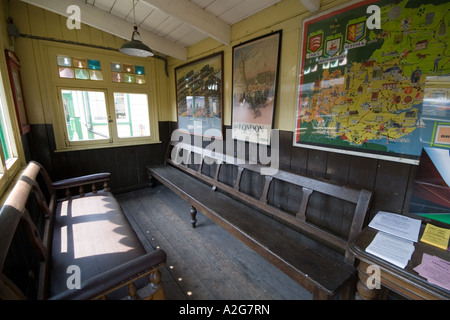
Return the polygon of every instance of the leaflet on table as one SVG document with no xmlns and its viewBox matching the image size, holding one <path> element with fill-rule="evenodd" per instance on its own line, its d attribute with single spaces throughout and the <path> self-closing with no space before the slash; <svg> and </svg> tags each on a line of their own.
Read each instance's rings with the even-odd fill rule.
<svg viewBox="0 0 450 320">
<path fill-rule="evenodd" d="M 442 287 L 450 291 L 450 262 L 442 259 L 441 258 L 424 253 L 422 259 L 422 263 L 413 269 L 415 271 L 421 276 L 427 279 L 431 283 Z"/>
<path fill-rule="evenodd" d="M 418 238 L 421 224 L 421 220 L 411 218 L 401 215 L 383 211 L 379 211 L 369 224 L 369 227 L 400 237 L 404 239 L 410 240 L 416 242 L 418 241 Z"/>
<path fill-rule="evenodd" d="M 450 229 L 438 227 L 428 223 L 425 228 L 424 232 L 421 238 L 421 241 L 435 246 L 445 250 L 448 248 L 449 241 L 450 235 Z"/>
<path fill-rule="evenodd" d="M 378 232 L 371 243 L 366 249 L 366 252 L 370 253 L 379 257 L 403 269 L 408 263 L 414 251 L 414 244 L 412 241 L 408 240 L 383 232 Z"/>
</svg>

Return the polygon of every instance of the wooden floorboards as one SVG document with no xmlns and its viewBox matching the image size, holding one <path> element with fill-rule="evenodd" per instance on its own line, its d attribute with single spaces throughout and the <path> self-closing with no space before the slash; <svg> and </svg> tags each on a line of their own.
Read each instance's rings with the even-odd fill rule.
<svg viewBox="0 0 450 320">
<path fill-rule="evenodd" d="M 127 217 L 147 250 L 151 251 L 158 247 L 162 248 L 167 254 L 167 264 L 163 271 L 166 300 L 312 300 L 312 295 L 283 273 L 262 258 L 200 212 L 197 215 L 197 228 L 193 229 L 190 223 L 190 209 L 186 202 L 164 186 L 159 185 L 154 187 L 117 195 L 119 201 Z"/>
</svg>

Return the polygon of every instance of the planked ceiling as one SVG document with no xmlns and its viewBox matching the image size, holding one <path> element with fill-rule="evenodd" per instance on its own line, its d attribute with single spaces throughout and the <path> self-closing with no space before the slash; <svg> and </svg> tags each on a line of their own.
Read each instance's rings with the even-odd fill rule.
<svg viewBox="0 0 450 320">
<path fill-rule="evenodd" d="M 186 49 L 202 40 L 210 37 L 224 44 L 230 44 L 230 31 L 232 25 L 282 0 L 21 0 L 28 3 L 65 16 L 69 16 L 67 8 L 72 5 L 80 6 L 80 14 L 81 22 L 104 31 L 128 40 L 131 36 L 134 24 L 138 25 L 143 42 L 157 52 L 183 60 L 187 58 Z"/>
</svg>

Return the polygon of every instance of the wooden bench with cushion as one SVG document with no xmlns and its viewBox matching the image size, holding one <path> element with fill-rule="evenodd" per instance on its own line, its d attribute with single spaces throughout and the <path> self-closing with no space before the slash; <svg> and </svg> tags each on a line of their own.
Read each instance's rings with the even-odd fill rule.
<svg viewBox="0 0 450 320">
<path fill-rule="evenodd" d="M 347 250 L 347 246 L 361 230 L 365 222 L 372 195 L 369 191 L 347 187 L 281 170 L 272 175 L 261 175 L 262 166 L 258 164 L 241 163 L 236 158 L 180 142 L 171 142 L 164 165 L 147 167 L 150 178 L 157 179 L 187 201 L 191 207 L 191 224 L 195 227 L 197 209 L 228 231 L 288 275 L 313 294 L 313 299 L 331 299 L 341 292 L 341 298 L 349 298 L 353 292 L 356 270 L 354 266 L 354 258 Z"/>
<path fill-rule="evenodd" d="M 108 188 L 110 173 L 99 173 L 52 183 L 45 169 L 36 162 L 30 162 L 25 169 L 9 194 L 0 212 L 0 299 L 119 299 L 125 297 L 136 299 L 164 299 L 160 268 L 165 265 L 166 255 L 162 249 L 147 253 L 124 215 L 120 206 Z M 65 197 L 58 199 L 57 194 L 58 190 L 66 190 Z M 80 194 L 71 198 L 69 190 L 78 189 Z M 84 190 L 84 185 L 91 185 L 92 189 L 86 194 Z M 97 191 L 97 184 L 103 184 L 103 190 Z"/>
</svg>

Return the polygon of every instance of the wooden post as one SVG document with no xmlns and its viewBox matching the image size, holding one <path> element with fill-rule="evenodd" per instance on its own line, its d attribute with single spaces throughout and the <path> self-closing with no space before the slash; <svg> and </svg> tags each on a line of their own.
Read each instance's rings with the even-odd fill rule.
<svg viewBox="0 0 450 320">
<path fill-rule="evenodd" d="M 196 226 L 197 221 L 196 218 L 197 211 L 195 207 L 191 206 L 190 213 L 191 218 L 190 222 L 191 222 L 193 228 L 197 227 Z"/>
</svg>

